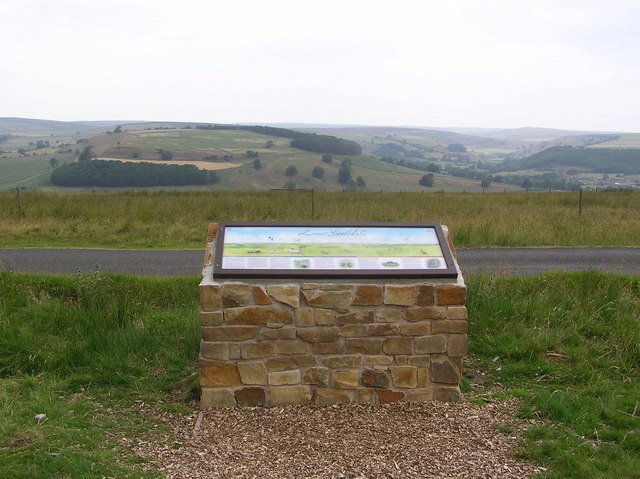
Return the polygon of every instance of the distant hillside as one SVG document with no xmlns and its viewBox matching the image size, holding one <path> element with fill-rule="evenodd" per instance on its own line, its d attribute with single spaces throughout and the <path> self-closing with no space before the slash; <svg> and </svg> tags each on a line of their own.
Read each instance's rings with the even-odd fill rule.
<svg viewBox="0 0 640 479">
<path fill-rule="evenodd" d="M 617 149 L 595 148 L 576 148 L 568 146 L 559 146 L 547 149 L 522 159 L 509 161 L 504 163 L 505 171 L 512 171 L 532 169 L 547 169 L 553 167 L 570 167 L 587 169 L 597 173 L 607 173 L 640 174 L 640 149 Z"/>
<path fill-rule="evenodd" d="M 92 129 L 109 127 L 127 123 L 128 122 L 108 121 L 79 121 L 71 122 L 50 120 L 2 117 L 0 120 L 0 133 L 29 134 L 54 134 L 58 135 L 63 134 L 73 133 L 77 131 L 92 130 Z"/>
</svg>

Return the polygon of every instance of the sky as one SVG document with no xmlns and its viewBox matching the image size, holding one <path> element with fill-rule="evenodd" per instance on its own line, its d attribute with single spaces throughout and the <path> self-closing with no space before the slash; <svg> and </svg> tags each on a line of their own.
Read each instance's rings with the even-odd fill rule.
<svg viewBox="0 0 640 479">
<path fill-rule="evenodd" d="M 497 128 L 541 127 L 580 130 L 640 132 L 640 1 L 636 0 L 321 0 L 0 0 L 0 116 L 66 120 L 139 120 L 261 124 L 288 123 Z"/>
</svg>

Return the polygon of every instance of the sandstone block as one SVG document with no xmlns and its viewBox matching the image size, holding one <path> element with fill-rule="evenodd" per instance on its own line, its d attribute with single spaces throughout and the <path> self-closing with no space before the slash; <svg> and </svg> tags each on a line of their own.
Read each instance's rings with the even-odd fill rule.
<svg viewBox="0 0 640 479">
<path fill-rule="evenodd" d="M 348 354 L 363 354 L 374 355 L 382 353 L 382 338 L 350 338 L 345 340 L 346 352 Z"/>
<path fill-rule="evenodd" d="M 398 305 L 403 306 L 411 306 L 415 305 L 415 287 L 412 285 L 386 285 L 384 289 L 384 304 Z"/>
<path fill-rule="evenodd" d="M 350 287 L 348 290 L 335 291 L 331 290 L 322 290 L 318 289 L 314 290 L 303 290 L 303 294 L 308 304 L 311 306 L 334 310 L 345 313 L 349 311 L 352 299 L 352 292 Z"/>
<path fill-rule="evenodd" d="M 415 354 L 425 354 L 442 353 L 446 352 L 447 348 L 447 338 L 443 335 L 432 335 L 428 336 L 419 337 L 415 338 Z"/>
<path fill-rule="evenodd" d="M 239 362 L 237 365 L 242 384 L 249 384 L 266 385 L 268 382 L 267 372 L 265 366 L 262 361 L 252 361 L 248 362 Z"/>
<path fill-rule="evenodd" d="M 391 323 L 387 323 L 385 324 L 375 324 L 367 325 L 367 334 L 370 336 L 386 336 L 397 335 L 399 332 L 399 325 Z"/>
<path fill-rule="evenodd" d="M 261 343 L 246 343 L 242 345 L 242 358 L 245 359 L 264 358 L 268 357 L 273 356 L 274 352 L 273 346 L 272 342 L 263 342 Z"/>
<path fill-rule="evenodd" d="M 285 327 L 277 330 L 278 336 L 276 336 L 280 339 L 295 339 L 296 337 L 296 328 L 289 328 Z"/>
<path fill-rule="evenodd" d="M 333 356 L 324 358 L 321 360 L 324 366 L 333 369 L 338 369 L 359 368 L 361 361 L 361 355 L 347 355 L 345 356 Z"/>
<path fill-rule="evenodd" d="M 435 285 L 429 284 L 422 284 L 417 287 L 416 305 L 421 306 L 434 306 L 436 303 L 436 289 Z"/>
<path fill-rule="evenodd" d="M 205 285 L 203 286 L 199 286 L 199 296 L 200 304 L 202 311 L 207 312 L 211 312 L 216 311 L 220 309 L 222 305 L 221 296 L 221 289 L 219 285 Z"/>
<path fill-rule="evenodd" d="M 376 306 L 382 304 L 382 287 L 378 285 L 358 285 L 356 287 L 354 299 L 352 304 L 360 306 Z"/>
<path fill-rule="evenodd" d="M 294 386 L 281 386 L 269 388 L 268 396 L 271 405 L 274 406 L 300 404 L 309 403 L 311 400 L 311 387 L 307 385 L 296 385 Z"/>
<path fill-rule="evenodd" d="M 400 335 L 405 336 L 424 336 L 430 334 L 430 324 L 427 320 L 422 322 L 410 323 L 400 324 Z"/>
<path fill-rule="evenodd" d="M 425 367 L 418 367 L 417 370 L 417 383 L 416 387 L 419 388 L 424 388 L 427 386 L 428 380 L 428 369 Z"/>
<path fill-rule="evenodd" d="M 345 347 L 344 342 L 340 340 L 340 341 L 331 342 L 327 343 L 316 343 L 312 344 L 312 350 L 314 354 L 339 354 L 345 352 Z"/>
<path fill-rule="evenodd" d="M 268 375 L 269 385 L 287 385 L 296 384 L 300 383 L 301 379 L 301 374 L 299 369 L 294 370 L 274 372 L 270 372 Z"/>
<path fill-rule="evenodd" d="M 272 300 L 267 294 L 264 288 L 260 286 L 254 286 L 253 288 L 254 298 L 255 304 L 260 305 L 269 305 L 273 304 Z"/>
<path fill-rule="evenodd" d="M 373 390 L 367 389 L 357 389 L 355 392 L 355 399 L 357 403 L 373 403 L 375 400 L 375 396 L 373 392 Z"/>
<path fill-rule="evenodd" d="M 437 383 L 458 384 L 460 379 L 460 374 L 457 368 L 452 363 L 447 360 L 440 360 L 431 362 L 431 380 Z"/>
<path fill-rule="evenodd" d="M 354 313 L 339 315 L 336 316 L 335 320 L 337 325 L 341 326 L 349 324 L 365 324 L 374 322 L 374 311 L 360 311 Z"/>
<path fill-rule="evenodd" d="M 201 392 L 200 405 L 201 408 L 228 407 L 235 407 L 236 403 L 233 392 L 231 390 L 214 388 L 203 387 Z"/>
<path fill-rule="evenodd" d="M 311 283 L 304 283 L 302 287 L 303 290 L 313 290 L 313 289 L 321 291 L 347 291 L 351 292 L 353 288 L 352 289 L 352 285 L 348 284 L 326 283 L 327 284 Z"/>
<path fill-rule="evenodd" d="M 351 403 L 351 398 L 347 391 L 338 389 L 332 389 L 318 388 L 315 393 L 314 400 L 315 404 L 320 405 L 329 405 L 341 403 Z"/>
<path fill-rule="evenodd" d="M 466 298 L 466 286 L 450 285 L 438 285 L 437 290 L 437 301 L 438 305 L 442 306 L 447 305 L 464 305 Z"/>
<path fill-rule="evenodd" d="M 219 311 L 215 312 L 200 312 L 200 326 L 214 326 L 221 325 L 223 320 L 222 312 Z"/>
<path fill-rule="evenodd" d="M 412 366 L 427 367 L 429 366 L 431 361 L 431 357 L 429 356 L 412 356 L 408 358 L 408 364 Z"/>
<path fill-rule="evenodd" d="M 200 346 L 200 352 L 202 357 L 208 359 L 212 359 L 225 360 L 229 359 L 229 350 L 228 343 L 224 342 L 215 342 L 201 341 Z"/>
<path fill-rule="evenodd" d="M 403 311 L 394 309 L 386 308 L 378 309 L 375 314 L 376 316 L 376 322 L 385 323 L 392 323 L 400 321 L 403 317 Z"/>
<path fill-rule="evenodd" d="M 247 306 L 249 307 L 228 308 L 224 310 L 224 315 L 225 323 L 229 325 L 255 325 L 276 324 L 288 324 L 293 322 L 293 312 L 283 307 L 275 306 Z"/>
<path fill-rule="evenodd" d="M 413 339 L 409 337 L 393 337 L 387 339 L 384 343 L 382 349 L 385 354 L 393 355 L 402 354 L 413 354 Z"/>
<path fill-rule="evenodd" d="M 264 389 L 259 387 L 247 387 L 236 390 L 234 395 L 238 405 L 252 407 L 264 407 L 266 403 L 266 395 Z"/>
<path fill-rule="evenodd" d="M 315 356 L 309 355 L 299 355 L 295 356 L 290 356 L 270 358 L 266 359 L 265 364 L 269 371 L 278 371 L 291 370 L 299 368 L 314 366 L 316 365 L 316 360 Z"/>
<path fill-rule="evenodd" d="M 242 283 L 227 283 L 223 285 L 222 296 L 222 301 L 223 307 L 227 308 L 231 307 L 248 306 L 253 304 L 253 297 L 251 287 L 250 285 Z"/>
<path fill-rule="evenodd" d="M 400 365 L 399 366 L 408 364 L 408 360 L 409 356 L 407 355 L 396 355 L 394 356 L 396 365 Z"/>
<path fill-rule="evenodd" d="M 384 355 L 378 355 L 374 356 L 364 356 L 364 365 L 389 365 L 393 364 L 393 357 Z"/>
<path fill-rule="evenodd" d="M 403 400 L 405 396 L 403 392 L 394 391 L 386 389 L 376 389 L 375 393 L 378 403 L 382 404 L 394 402 Z"/>
<path fill-rule="evenodd" d="M 242 356 L 241 352 L 242 353 L 241 343 L 233 342 L 229 344 L 229 359 L 241 359 Z"/>
<path fill-rule="evenodd" d="M 201 361 L 200 366 L 200 386 L 233 386 L 241 383 L 241 379 L 236 364 L 219 361 Z"/>
<path fill-rule="evenodd" d="M 468 343 L 468 339 L 466 335 L 460 334 L 450 334 L 447 339 L 447 354 L 452 357 L 460 357 L 464 356 L 467 352 Z"/>
<path fill-rule="evenodd" d="M 354 389 L 358 387 L 358 370 L 331 370 L 330 373 L 330 384 L 333 388 L 346 389 Z"/>
<path fill-rule="evenodd" d="M 213 327 L 202 327 L 201 330 L 202 339 L 205 341 L 244 341 L 250 339 L 256 338 L 259 331 L 259 327 L 247 326 L 215 326 Z"/>
<path fill-rule="evenodd" d="M 262 338 L 269 340 L 273 340 L 278 338 L 279 336 L 279 331 L 281 330 L 276 329 L 264 328 L 261 332 Z"/>
<path fill-rule="evenodd" d="M 405 400 L 409 402 L 421 403 L 424 402 L 429 402 L 434 400 L 434 391 L 430 388 L 419 387 L 418 389 L 408 390 L 405 393 Z"/>
<path fill-rule="evenodd" d="M 445 333 L 466 334 L 468 326 L 468 322 L 465 320 L 440 320 L 438 321 L 433 321 L 431 325 L 432 334 Z"/>
<path fill-rule="evenodd" d="M 314 314 L 314 310 L 311 308 L 304 308 L 295 310 L 295 325 L 298 327 L 310 327 L 315 325 Z"/>
<path fill-rule="evenodd" d="M 328 327 L 314 327 L 298 329 L 297 334 L 298 337 L 303 340 L 310 343 L 323 343 L 332 342 L 337 340 L 339 331 L 337 327 L 326 326 Z"/>
<path fill-rule="evenodd" d="M 415 388 L 417 384 L 417 368 L 410 366 L 390 366 L 389 369 L 393 383 L 394 387 L 399 388 Z"/>
<path fill-rule="evenodd" d="M 405 319 L 412 322 L 435 319 L 444 319 L 446 316 L 446 308 L 442 307 L 415 307 L 407 308 L 405 316 Z"/>
<path fill-rule="evenodd" d="M 310 384 L 322 386 L 328 386 L 329 382 L 329 369 L 316 367 L 311 367 L 304 372 L 303 379 L 303 384 Z"/>
<path fill-rule="evenodd" d="M 450 387 L 440 386 L 435 389 L 434 400 L 442 402 L 459 402 L 461 399 L 461 394 L 458 387 Z"/>
<path fill-rule="evenodd" d="M 326 309 L 315 309 L 315 323 L 319 326 L 330 326 L 335 324 L 334 311 Z"/>
<path fill-rule="evenodd" d="M 292 285 L 271 285 L 267 286 L 267 293 L 274 299 L 278 301 L 289 305 L 297 309 L 300 305 L 300 289 L 299 285 L 290 284 Z"/>
<path fill-rule="evenodd" d="M 390 385 L 390 381 L 389 376 L 387 372 L 383 370 L 371 369 L 365 369 L 362 373 L 362 384 L 366 386 L 378 388 L 388 388 Z"/>
<path fill-rule="evenodd" d="M 448 306 L 447 309 L 447 319 L 454 320 L 464 320 L 468 319 L 468 314 L 466 306 Z"/>
<path fill-rule="evenodd" d="M 362 324 L 351 324 L 340 327 L 340 333 L 339 333 L 341 337 L 367 337 L 367 330 L 366 325 Z"/>
<path fill-rule="evenodd" d="M 288 340 L 281 339 L 274 341 L 275 347 L 275 351 L 279 354 L 292 355 L 305 354 L 309 352 L 309 345 L 303 341 L 295 340 Z"/>
</svg>

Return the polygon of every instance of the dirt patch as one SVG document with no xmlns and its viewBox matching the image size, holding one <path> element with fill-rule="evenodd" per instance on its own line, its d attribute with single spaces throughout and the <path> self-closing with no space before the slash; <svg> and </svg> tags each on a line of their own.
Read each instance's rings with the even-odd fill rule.
<svg viewBox="0 0 640 479">
<path fill-rule="evenodd" d="M 133 450 L 147 462 L 147 467 L 161 470 L 169 479 L 196 478 L 438 478 L 527 478 L 545 470 L 515 459 L 509 455 L 527 423 L 514 419 L 515 402 L 510 401 L 478 405 L 469 403 L 449 404 L 415 404 L 399 403 L 384 405 L 347 404 L 328 407 L 300 406 L 267 409 L 259 408 L 205 410 L 198 425 L 198 410 L 190 415 L 171 414 L 154 411 L 150 412 L 173 431 L 154 442 L 137 441 Z"/>
<path fill-rule="evenodd" d="M 227 162 L 223 163 L 216 163 L 204 161 L 185 161 L 173 160 L 167 161 L 155 160 L 133 159 L 109 158 L 101 157 L 96 160 L 116 161 L 136 163 L 144 162 L 161 164 L 184 165 L 193 165 L 200 169 L 209 170 L 219 170 L 242 166 L 241 164 L 231 163 Z"/>
</svg>

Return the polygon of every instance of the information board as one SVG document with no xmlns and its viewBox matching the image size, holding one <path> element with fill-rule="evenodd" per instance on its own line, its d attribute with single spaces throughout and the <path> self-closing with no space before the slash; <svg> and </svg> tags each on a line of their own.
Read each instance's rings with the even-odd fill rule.
<svg viewBox="0 0 640 479">
<path fill-rule="evenodd" d="M 333 223 L 329 224 L 311 223 L 247 223 L 223 222 L 218 225 L 214 262 L 214 276 L 222 278 L 241 278 L 245 277 L 262 278 L 332 278 L 355 277 L 367 278 L 386 277 L 457 277 L 457 272 L 446 240 L 441 225 L 436 223 Z"/>
</svg>

